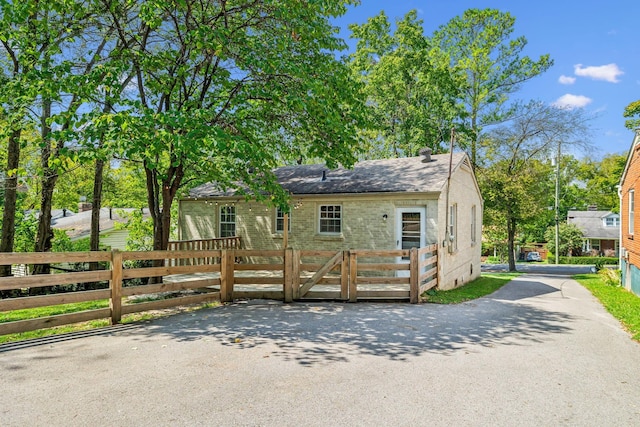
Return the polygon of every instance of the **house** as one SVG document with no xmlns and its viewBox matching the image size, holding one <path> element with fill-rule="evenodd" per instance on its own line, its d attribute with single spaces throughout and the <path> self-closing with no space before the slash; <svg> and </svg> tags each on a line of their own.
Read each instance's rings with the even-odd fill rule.
<svg viewBox="0 0 640 427">
<path fill-rule="evenodd" d="M 126 224 L 128 220 L 127 214 L 135 210 L 131 208 L 101 208 L 99 225 L 100 229 L 100 246 L 104 248 L 124 250 L 129 233 L 127 229 L 117 227 L 116 224 Z M 57 229 L 64 230 L 69 238 L 74 241 L 89 237 L 91 230 L 91 204 L 80 204 L 78 214 L 68 210 L 57 210 L 52 213 L 52 228 Z M 149 218 L 149 210 L 145 208 L 143 211 L 143 218 Z"/>
<path fill-rule="evenodd" d="M 619 252 L 620 234 L 620 215 L 610 211 L 594 210 L 580 211 L 570 210 L 567 215 L 567 223 L 576 225 L 583 233 L 583 242 L 582 253 L 587 256 L 604 256 L 613 257 L 618 256 Z"/>
<path fill-rule="evenodd" d="M 621 238 L 620 265 L 622 273 L 622 283 L 628 289 L 640 296 L 640 220 L 635 208 L 635 193 L 640 191 L 640 128 L 635 134 L 621 179 L 619 189 L 621 221 Z"/>
<path fill-rule="evenodd" d="M 468 156 L 463 153 L 433 155 L 426 151 L 425 156 L 359 162 L 351 169 L 339 168 L 331 171 L 321 164 L 282 167 L 274 171 L 280 184 L 291 194 L 290 220 L 287 234 L 289 246 L 295 249 L 315 249 L 328 250 L 369 249 L 392 250 L 438 244 L 439 288 L 452 289 L 480 276 L 481 231 L 483 202 Z M 284 211 L 246 200 L 235 191 L 220 191 L 213 182 L 191 189 L 189 198 L 180 200 L 178 232 L 180 240 L 196 240 L 237 235 L 241 237 L 244 249 L 283 249 Z"/>
</svg>

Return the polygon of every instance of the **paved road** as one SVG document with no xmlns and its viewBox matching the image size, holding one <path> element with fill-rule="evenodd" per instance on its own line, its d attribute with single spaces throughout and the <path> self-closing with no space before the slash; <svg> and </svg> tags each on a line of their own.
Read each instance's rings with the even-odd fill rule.
<svg viewBox="0 0 640 427">
<path fill-rule="evenodd" d="M 594 267 L 593 265 L 564 265 L 566 264 L 557 265 L 542 263 L 517 263 L 516 266 L 517 271 L 527 273 L 547 275 L 569 275 L 584 274 L 591 273 Z M 482 264 L 481 268 L 482 272 L 503 272 L 508 271 L 508 264 Z"/>
<path fill-rule="evenodd" d="M 491 296 L 457 306 L 359 303 L 290 304 L 258 301 L 187 313 L 143 324 L 0 347 L 0 376 L 4 398 L 0 411 L 0 426 L 222 425 L 226 426 L 454 426 L 539 426 L 544 425 L 627 426 L 640 425 L 640 347 L 582 286 L 563 276 L 523 275 Z"/>
</svg>

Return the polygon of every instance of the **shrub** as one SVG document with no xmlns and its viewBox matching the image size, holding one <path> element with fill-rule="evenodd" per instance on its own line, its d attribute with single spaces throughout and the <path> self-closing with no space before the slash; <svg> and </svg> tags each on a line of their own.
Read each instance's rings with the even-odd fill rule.
<svg viewBox="0 0 640 427">
<path fill-rule="evenodd" d="M 598 270 L 598 274 L 602 280 L 605 284 L 610 286 L 619 287 L 622 285 L 621 276 L 621 270 L 617 270 L 606 268 Z"/>
<path fill-rule="evenodd" d="M 606 265 L 617 265 L 619 261 L 617 257 L 566 257 L 563 256 L 559 257 L 559 264 L 589 265 L 596 265 L 596 267 Z"/>
</svg>

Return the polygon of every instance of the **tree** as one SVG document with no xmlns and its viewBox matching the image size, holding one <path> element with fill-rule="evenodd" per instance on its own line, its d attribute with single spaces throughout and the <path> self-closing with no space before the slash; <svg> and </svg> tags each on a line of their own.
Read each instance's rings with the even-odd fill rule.
<svg viewBox="0 0 640 427">
<path fill-rule="evenodd" d="M 581 110 L 563 110 L 534 101 L 524 105 L 518 105 L 511 121 L 496 128 L 490 133 L 485 151 L 486 165 L 479 170 L 478 178 L 485 202 L 485 210 L 488 218 L 494 217 L 503 223 L 498 225 L 505 229 L 507 235 L 510 271 L 515 271 L 515 244 L 518 228 L 542 214 L 547 209 L 549 193 L 544 184 L 552 173 L 551 165 L 545 160 L 556 151 L 558 144 L 580 146 L 586 144 L 588 132 L 588 119 Z"/>
<path fill-rule="evenodd" d="M 65 170 L 72 154 L 68 152 L 68 145 L 77 139 L 74 130 L 75 118 L 87 95 L 98 89 L 100 73 L 95 73 L 95 66 L 107 42 L 107 37 L 99 30 L 103 27 L 95 24 L 96 11 L 94 2 L 81 2 L 70 0 L 28 0 L 21 2 L 0 0 L 0 39 L 5 60 L 0 61 L 0 65 L 4 65 L 2 77 L 5 81 L 4 99 L 0 100 L 13 117 L 9 153 L 18 158 L 21 147 L 11 141 L 18 140 L 27 126 L 37 127 L 39 132 L 37 144 L 40 152 L 40 197 L 37 235 L 35 241 L 35 251 L 49 251 L 52 245 L 51 212 L 55 188 L 59 172 Z M 3 235 L 10 228 L 15 214 L 15 205 L 11 199 L 4 212 Z M 3 238 L 3 250 L 7 250 L 13 237 L 6 234 Z M 46 273 L 49 266 L 42 265 L 35 268 L 33 273 Z M 91 39 L 97 34 L 98 41 Z M 19 161 L 11 158 L 14 165 Z"/>
<path fill-rule="evenodd" d="M 574 224 L 569 224 L 564 222 L 559 225 L 559 256 L 580 256 L 582 249 L 584 236 L 581 230 Z M 555 254 L 555 226 L 553 227 L 549 227 L 545 233 L 548 248 L 550 252 Z"/>
<path fill-rule="evenodd" d="M 540 56 L 536 62 L 527 56 L 520 56 L 527 43 L 526 37 L 511 38 L 514 28 L 515 18 L 508 13 L 493 9 L 469 9 L 460 16 L 454 18 L 435 32 L 433 38 L 435 43 L 449 56 L 452 68 L 461 76 L 463 83 L 460 101 L 464 104 L 466 111 L 465 119 L 470 132 L 468 143 L 470 156 L 474 169 L 478 163 L 477 152 L 483 128 L 488 125 L 504 122 L 509 116 L 509 111 L 503 109 L 509 99 L 509 95 L 517 91 L 522 83 L 546 71 L 553 63 L 548 54 Z"/>
<path fill-rule="evenodd" d="M 636 130 L 640 128 L 640 99 L 629 104 L 625 109 L 622 116 L 629 118 L 629 119 L 625 121 L 625 126 L 631 130 Z"/>
<path fill-rule="evenodd" d="M 582 186 L 584 204 L 597 206 L 601 210 L 611 210 L 615 212 L 619 211 L 619 200 L 616 187 L 619 183 L 626 163 L 626 155 L 618 154 L 609 154 L 599 160 L 594 160 L 590 158 L 586 158 L 580 161 L 578 170 L 576 171 L 575 178 Z"/>
<path fill-rule="evenodd" d="M 462 112 L 457 108 L 456 101 L 458 85 L 455 81 L 447 60 L 423 33 L 423 22 L 417 19 L 417 13 L 414 9 L 396 23 L 396 30 L 390 35 L 390 25 L 384 11 L 361 25 L 351 24 L 352 38 L 358 39 L 355 53 L 351 55 L 350 65 L 355 75 L 363 82 L 367 101 L 370 127 L 362 131 L 368 145 L 367 158 L 377 158 L 412 156 L 418 155 L 419 149 L 428 146 L 436 153 L 443 151 L 442 142 L 448 140 L 451 128 Z"/>
<path fill-rule="evenodd" d="M 242 185 L 247 196 L 284 205 L 288 197 L 278 185 L 271 171 L 284 158 L 311 157 L 324 159 L 329 167 L 353 164 L 360 146 L 356 131 L 362 122 L 360 109 L 363 104 L 358 84 L 352 79 L 348 68 L 334 57 L 334 52 L 345 47 L 344 41 L 335 37 L 329 18 L 344 13 L 349 2 L 303 2 L 287 0 L 276 3 L 264 1 L 140 1 L 118 8 L 103 0 L 120 43 L 135 75 L 131 89 L 113 101 L 114 112 L 89 115 L 86 119 L 97 133 L 105 132 L 105 147 L 121 159 L 137 162 L 144 168 L 148 203 L 154 223 L 154 249 L 166 249 L 169 238 L 172 203 L 184 183 L 211 180 L 223 187 Z"/>
</svg>

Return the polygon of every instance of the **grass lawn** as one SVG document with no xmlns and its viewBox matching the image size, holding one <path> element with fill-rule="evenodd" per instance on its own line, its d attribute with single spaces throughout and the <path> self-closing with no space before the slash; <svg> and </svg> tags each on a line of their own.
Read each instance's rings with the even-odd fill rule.
<svg viewBox="0 0 640 427">
<path fill-rule="evenodd" d="M 621 323 L 631 334 L 634 340 L 640 341 L 640 297 L 628 291 L 622 287 L 605 284 L 600 275 L 596 274 L 582 274 L 572 277 L 576 280 L 591 292 L 613 316 L 617 318 Z"/>
<path fill-rule="evenodd" d="M 491 294 L 516 277 L 523 273 L 513 272 L 515 273 L 483 273 L 481 277 L 461 287 L 452 290 L 442 291 L 433 289 L 425 292 L 422 296 L 423 300 L 430 303 L 447 304 L 455 304 L 479 298 Z"/>
<path fill-rule="evenodd" d="M 0 313 L 0 323 L 14 321 L 30 319 L 95 309 L 104 308 L 109 306 L 109 300 L 100 300 L 88 302 L 67 304 L 62 305 L 12 311 Z M 37 338 L 66 333 L 83 331 L 108 326 L 110 325 L 110 319 L 98 319 L 91 321 L 59 326 L 57 327 L 6 335 L 0 335 L 0 344 L 5 343 Z M 121 323 L 125 324 L 168 316 L 179 312 L 190 311 L 220 305 L 220 303 L 214 302 L 185 307 L 180 307 L 129 314 L 122 317 Z"/>
</svg>

